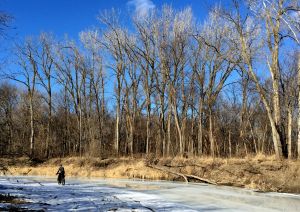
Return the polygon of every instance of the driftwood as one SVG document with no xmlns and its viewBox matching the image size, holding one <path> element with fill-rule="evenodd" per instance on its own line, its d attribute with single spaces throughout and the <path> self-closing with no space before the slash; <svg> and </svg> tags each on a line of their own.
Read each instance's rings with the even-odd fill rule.
<svg viewBox="0 0 300 212">
<path fill-rule="evenodd" d="M 24 175 L 28 175 L 32 170 L 33 169 L 28 169 L 27 172 L 23 172 L 22 174 Z"/>
<path fill-rule="evenodd" d="M 188 166 L 192 166 L 202 168 L 206 168 L 206 166 L 204 165 L 195 164 L 183 165 L 176 165 L 166 164 L 163 166 L 171 168 L 179 168 Z"/>
<path fill-rule="evenodd" d="M 168 168 L 163 167 L 159 166 L 153 165 L 148 164 L 147 166 L 151 168 L 152 168 L 162 171 L 170 173 L 174 175 L 176 175 L 181 177 L 186 181 L 184 182 L 188 182 L 188 181 L 187 177 L 183 174 L 176 172 L 173 171 L 168 169 Z"/>
<path fill-rule="evenodd" d="M 157 169 L 158 170 L 167 172 L 172 174 L 175 175 L 182 177 L 185 181 L 185 182 L 189 182 L 188 178 L 189 179 L 195 179 L 201 181 L 201 182 L 215 185 L 219 185 L 217 183 L 200 177 L 194 175 L 190 175 L 184 174 L 177 172 L 171 170 L 165 167 L 161 166 L 154 165 L 148 164 L 147 166 L 151 168 Z"/>
<path fill-rule="evenodd" d="M 163 166 L 170 168 L 174 168 L 187 167 L 184 165 L 176 165 L 166 164 Z"/>
<path fill-rule="evenodd" d="M 217 183 L 203 178 L 193 175 L 184 175 L 188 178 L 195 179 L 205 183 L 216 185 L 219 185 Z"/>
</svg>

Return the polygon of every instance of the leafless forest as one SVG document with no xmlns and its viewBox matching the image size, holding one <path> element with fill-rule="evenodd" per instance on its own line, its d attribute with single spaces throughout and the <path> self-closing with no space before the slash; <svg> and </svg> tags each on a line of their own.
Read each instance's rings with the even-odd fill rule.
<svg viewBox="0 0 300 212">
<path fill-rule="evenodd" d="M 99 26 L 81 32 L 78 40 L 60 39 L 50 33 L 43 33 L 38 37 L 28 37 L 25 41 L 16 43 L 12 48 L 11 65 L 1 66 L 0 97 L 0 155 L 27 155 L 33 157 L 45 158 L 67 156 L 95 156 L 104 158 L 115 156 L 140 156 L 153 155 L 157 157 L 182 156 L 242 157 L 255 154 L 276 155 L 277 159 L 288 158 L 300 158 L 300 55 L 299 51 L 300 11 L 299 0 L 258 0 L 240 1 L 234 0 L 231 5 L 224 7 L 217 5 L 212 8 L 205 21 L 195 19 L 191 8 L 176 10 L 169 6 L 154 9 L 144 16 L 138 15 L 130 17 L 117 10 L 102 11 L 98 16 Z M 1 33 L 5 33 L 10 17 L 1 13 Z"/>
</svg>

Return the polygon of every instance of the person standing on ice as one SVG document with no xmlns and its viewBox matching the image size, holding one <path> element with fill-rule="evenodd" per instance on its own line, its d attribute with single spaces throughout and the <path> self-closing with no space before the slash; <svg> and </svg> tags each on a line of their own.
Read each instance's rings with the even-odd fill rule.
<svg viewBox="0 0 300 212">
<path fill-rule="evenodd" d="M 65 183 L 65 171 L 63 166 L 61 165 L 63 164 L 61 164 L 56 174 L 57 176 L 58 174 L 57 182 L 58 180 L 58 184 L 60 184 L 64 185 Z"/>
</svg>

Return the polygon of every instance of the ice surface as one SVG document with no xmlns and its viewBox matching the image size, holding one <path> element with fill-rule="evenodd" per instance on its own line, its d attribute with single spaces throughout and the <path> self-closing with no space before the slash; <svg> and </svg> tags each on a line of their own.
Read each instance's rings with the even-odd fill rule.
<svg viewBox="0 0 300 212">
<path fill-rule="evenodd" d="M 94 179 L 67 179 L 66 186 L 57 185 L 55 178 L 35 177 L 0 177 L 0 194 L 8 194 L 24 198 L 30 202 L 22 205 L 22 207 L 34 210 L 65 211 L 300 211 L 300 195 L 271 193 L 259 193 L 249 190 L 219 186 L 214 186 L 203 184 L 192 184 L 157 181 Z M 0 202 L 0 209 L 8 205 Z"/>
</svg>

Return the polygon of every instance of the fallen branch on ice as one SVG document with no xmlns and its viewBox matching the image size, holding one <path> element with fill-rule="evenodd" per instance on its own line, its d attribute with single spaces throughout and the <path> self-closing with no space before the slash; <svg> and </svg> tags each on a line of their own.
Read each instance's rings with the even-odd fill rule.
<svg viewBox="0 0 300 212">
<path fill-rule="evenodd" d="M 148 164 L 147 165 L 148 167 L 156 169 L 162 171 L 167 172 L 181 177 L 186 181 L 184 182 L 189 182 L 189 179 L 195 179 L 202 182 L 215 185 L 219 185 L 217 183 L 210 180 L 206 179 L 193 175 L 184 174 L 170 170 L 171 169 L 161 166 L 154 165 Z"/>
<path fill-rule="evenodd" d="M 176 172 L 173 171 L 168 169 L 168 168 L 163 167 L 149 164 L 147 166 L 151 168 L 152 168 L 162 171 L 170 173 L 174 175 L 176 175 L 181 177 L 186 181 L 184 182 L 188 182 L 188 181 L 187 177 L 183 174 Z"/>
</svg>

